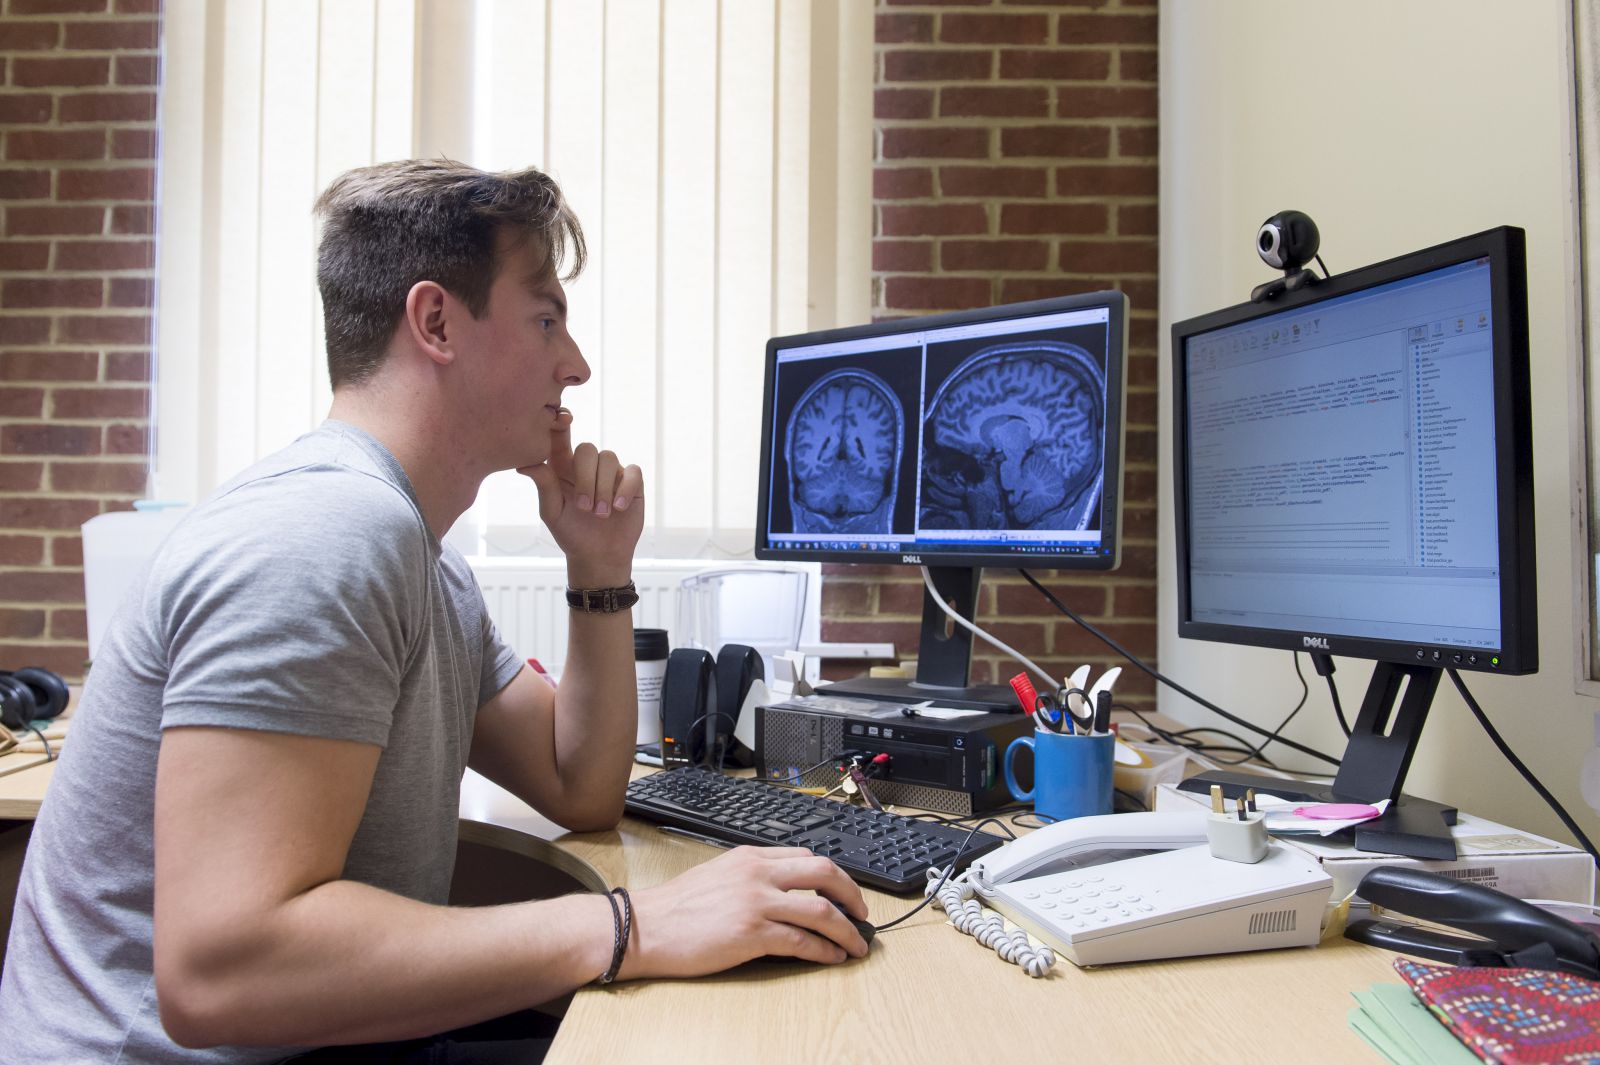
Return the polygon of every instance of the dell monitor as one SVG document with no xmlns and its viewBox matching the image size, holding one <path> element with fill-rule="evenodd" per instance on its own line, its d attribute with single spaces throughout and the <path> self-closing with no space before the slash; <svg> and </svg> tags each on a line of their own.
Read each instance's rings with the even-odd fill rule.
<svg viewBox="0 0 1600 1065">
<path fill-rule="evenodd" d="M 1527 306 L 1523 232 L 1506 226 L 1344 274 L 1267 302 L 1245 303 L 1172 326 L 1178 623 L 1180 637 L 1376 660 L 1375 671 L 1331 789 L 1306 789 L 1305 798 L 1395 803 L 1382 820 L 1356 833 L 1358 848 L 1429 857 L 1455 857 L 1448 830 L 1454 811 L 1402 796 L 1402 785 L 1443 668 L 1510 674 L 1533 673 L 1538 666 Z"/>
<path fill-rule="evenodd" d="M 982 566 L 1110 571 L 1119 561 L 1127 302 L 1120 292 L 1109 291 L 775 338 L 767 343 L 756 557 L 763 559 L 926 566 L 941 597 L 970 622 Z M 915 680 L 863 679 L 830 685 L 837 694 L 1003 710 L 1018 708 L 1008 687 L 970 684 L 971 634 L 952 624 L 926 590 Z"/>
</svg>

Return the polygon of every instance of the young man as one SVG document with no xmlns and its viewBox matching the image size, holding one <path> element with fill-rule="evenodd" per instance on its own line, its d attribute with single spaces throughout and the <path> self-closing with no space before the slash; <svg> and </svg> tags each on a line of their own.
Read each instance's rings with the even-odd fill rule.
<svg viewBox="0 0 1600 1065">
<path fill-rule="evenodd" d="M 552 180 L 535 170 L 493 175 L 444 160 L 365 167 L 338 178 L 317 203 L 324 224 L 318 262 L 334 401 L 325 425 L 226 483 L 175 530 L 111 625 L 30 843 L 0 993 L 0 1061 L 254 1062 L 284 1059 L 308 1047 L 412 1040 L 526 1009 L 596 979 L 610 967 L 615 947 L 612 904 L 595 895 L 471 910 L 444 907 L 454 859 L 459 781 L 468 764 L 572 830 L 606 830 L 620 819 L 636 725 L 628 578 L 645 506 L 640 470 L 587 443 L 572 448 L 563 391 L 586 382 L 590 370 L 568 332 L 562 283 L 583 267 L 583 235 Z M 669 883 L 636 891 L 619 979 L 703 974 L 772 952 L 834 962 L 867 948 L 828 896 L 864 917 L 861 893 L 832 863 L 795 849 L 744 850 L 722 856 Z M 496 635 L 468 567 L 440 538 L 471 502 L 486 474 L 511 467 L 528 475 L 577 595 L 559 693 L 536 677 Z"/>
</svg>

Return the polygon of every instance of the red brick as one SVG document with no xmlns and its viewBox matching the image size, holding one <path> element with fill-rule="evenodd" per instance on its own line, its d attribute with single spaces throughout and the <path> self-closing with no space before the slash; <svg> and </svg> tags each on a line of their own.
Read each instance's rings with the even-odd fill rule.
<svg viewBox="0 0 1600 1065">
<path fill-rule="evenodd" d="M 161 0 L 115 0 L 115 10 L 117 14 L 158 14 L 161 10 Z M 1130 0 L 1125 0 L 1126 4 Z"/>
<path fill-rule="evenodd" d="M 0 534 L 0 566 L 37 565 L 44 561 L 44 537 L 6 534 Z M 0 523 L 5 520 L 0 516 Z"/>
<path fill-rule="evenodd" d="M 1133 278 L 1124 278 L 1118 282 L 1118 286 L 1128 298 L 1134 313 L 1143 312 L 1154 313 L 1158 308 L 1158 284 L 1154 279 L 1144 280 Z"/>
<path fill-rule="evenodd" d="M 155 19 L 121 19 L 113 21 L 66 22 L 64 46 L 66 50 L 97 51 L 126 51 L 155 50 L 160 43 L 159 21 Z"/>
<path fill-rule="evenodd" d="M 83 566 L 82 537 L 77 535 L 54 535 L 49 540 L 51 565 L 59 566 Z"/>
<path fill-rule="evenodd" d="M 46 269 L 49 260 L 50 245 L 45 242 L 0 241 L 0 271 L 34 271 Z"/>
<path fill-rule="evenodd" d="M 0 124 L 12 125 L 50 121 L 54 110 L 54 97 L 48 94 L 8 94 L 0 95 Z"/>
<path fill-rule="evenodd" d="M 991 286 L 988 278 L 890 277 L 884 281 L 885 304 L 893 308 L 922 311 L 958 310 L 987 305 L 991 296 Z"/>
<path fill-rule="evenodd" d="M 1129 428 L 1125 434 L 1125 459 L 1131 463 L 1155 463 L 1157 455 L 1157 443 L 1155 431 Z"/>
<path fill-rule="evenodd" d="M 1059 265 L 1062 270 L 1080 273 L 1091 270 L 1104 273 L 1156 273 L 1157 249 L 1154 240 L 1131 240 L 1126 241 L 1063 241 L 1058 249 Z"/>
<path fill-rule="evenodd" d="M 1057 39 L 1062 43 L 1082 44 L 1099 43 L 1124 44 L 1154 44 L 1157 39 L 1157 19 L 1155 15 L 1142 15 L 1101 14 L 1079 15 L 1063 14 L 1058 17 Z"/>
<path fill-rule="evenodd" d="M 42 496 L 6 498 L 1 506 L 0 524 L 12 529 L 77 529 L 83 522 L 100 513 L 100 506 L 97 500 L 52 498 Z M 10 588 L 10 576 L 0 579 L 0 586 L 5 588 L 8 601 L 15 601 L 28 598 Z"/>
<path fill-rule="evenodd" d="M 1057 116 L 1063 118 L 1111 117 L 1146 118 L 1153 119 L 1157 117 L 1157 93 L 1155 87 L 1133 87 L 1125 88 L 1094 86 L 1075 86 L 1057 88 Z"/>
<path fill-rule="evenodd" d="M 919 622 L 894 622 L 875 619 L 871 620 L 852 621 L 824 619 L 822 625 L 822 639 L 831 642 L 853 642 L 892 643 L 898 654 L 911 653 L 917 647 L 920 631 Z"/>
<path fill-rule="evenodd" d="M 62 341 L 70 343 L 99 343 L 133 345 L 149 344 L 151 319 L 147 316 L 130 316 L 108 315 L 104 316 L 73 316 L 60 319 L 59 337 Z"/>
<path fill-rule="evenodd" d="M 880 13 L 875 17 L 874 42 L 879 45 L 906 43 L 932 42 L 934 19 L 930 14 Z"/>
<path fill-rule="evenodd" d="M 11 84 L 20 87 L 76 87 L 101 86 L 109 83 L 110 61 L 108 57 L 19 57 L 12 63 Z"/>
<path fill-rule="evenodd" d="M 109 352 L 107 356 L 106 381 L 148 381 L 150 377 L 150 354 L 146 352 Z M 118 282 L 113 281 L 113 289 Z"/>
<path fill-rule="evenodd" d="M 901 580 L 886 580 L 878 584 L 877 611 L 879 615 L 920 617 L 923 601 L 924 589 L 919 581 Z"/>
<path fill-rule="evenodd" d="M 61 36 L 61 24 L 54 22 L 10 20 L 0 24 L 0 51 L 11 52 L 46 50 L 55 48 Z"/>
<path fill-rule="evenodd" d="M 106 12 L 106 0 L 10 0 L 7 6 L 7 15 L 84 14 Z"/>
<path fill-rule="evenodd" d="M 145 454 L 148 450 L 148 427 L 141 425 L 113 425 L 106 428 L 106 454 Z"/>
<path fill-rule="evenodd" d="M 154 266 L 154 243 L 146 240 L 113 240 L 109 241 L 64 241 L 57 244 L 55 265 L 58 270 L 87 270 L 102 271 L 125 270 L 148 270 Z"/>
<path fill-rule="evenodd" d="M 1014 241 L 942 241 L 940 247 L 940 269 L 947 271 L 1032 272 L 1044 270 L 1049 264 L 1049 243 L 1042 241 Z"/>
<path fill-rule="evenodd" d="M 1008 203 L 1001 207 L 1000 233 L 1007 234 L 1102 234 L 1108 230 L 1108 209 L 1099 203 L 1070 204 L 1062 203 L 1038 204 Z"/>
<path fill-rule="evenodd" d="M 884 159 L 914 158 L 986 158 L 989 153 L 990 130 L 982 128 L 944 126 L 925 128 L 890 128 L 882 131 L 882 151 Z"/>
<path fill-rule="evenodd" d="M 913 5 L 921 7 L 940 7 L 953 6 L 972 7 L 985 6 L 993 2 L 993 0 L 881 0 L 888 7 Z"/>
<path fill-rule="evenodd" d="M 118 308 L 152 308 L 154 301 L 154 280 L 147 277 L 117 277 L 110 280 L 109 293 L 106 306 Z"/>
<path fill-rule="evenodd" d="M 81 93 L 63 96 L 60 103 L 59 116 L 61 122 L 154 122 L 157 114 L 157 98 L 155 92 L 136 91 L 130 92 Z"/>
<path fill-rule="evenodd" d="M 44 611 L 39 609 L 27 610 L 0 608 L 0 638 L 19 639 L 34 639 L 44 635 L 46 615 Z"/>
<path fill-rule="evenodd" d="M 960 166 L 944 166 L 939 169 L 940 192 L 945 196 L 996 198 L 1007 197 L 1041 197 L 1047 194 L 1048 173 L 1044 169 L 1024 167 Z"/>
<path fill-rule="evenodd" d="M 44 389 L 36 388 L 0 387 L 0 416 L 15 418 L 43 418 Z"/>
<path fill-rule="evenodd" d="M 929 241 L 901 241 L 875 240 L 872 249 L 872 269 L 879 272 L 924 273 L 931 271 L 933 260 L 933 243 Z"/>
<path fill-rule="evenodd" d="M 1044 15 L 982 14 L 948 13 L 941 16 L 939 38 L 943 43 L 962 44 L 1043 44 L 1049 42 L 1049 21 Z"/>
<path fill-rule="evenodd" d="M 110 231 L 113 234 L 138 235 L 153 234 L 154 211 L 151 206 L 122 205 L 112 207 Z"/>
<path fill-rule="evenodd" d="M 9 131 L 5 137 L 5 157 L 10 160 L 94 160 L 106 157 L 106 133 L 102 130 L 85 130 L 23 129 Z"/>
<path fill-rule="evenodd" d="M 1145 82 L 1154 83 L 1158 81 L 1158 56 L 1155 50 L 1133 50 L 1125 49 L 1120 52 L 1119 61 L 1119 74 L 1122 81 L 1129 82 Z"/>
<path fill-rule="evenodd" d="M 36 199 L 48 199 L 50 195 L 51 175 L 49 171 L 41 170 L 9 170 L 0 170 L 0 200 L 9 201 Z"/>
<path fill-rule="evenodd" d="M 98 454 L 100 450 L 100 431 L 97 427 L 18 423 L 0 426 L 0 451 L 13 455 L 81 455 Z"/>
<path fill-rule="evenodd" d="M 912 236 L 980 234 L 988 232 L 987 213 L 981 204 L 886 205 L 879 207 L 882 236 Z"/>
<path fill-rule="evenodd" d="M 883 80 L 888 82 L 947 81 L 958 82 L 987 80 L 993 67 L 993 56 L 987 51 L 908 50 L 890 50 L 883 53 Z"/>
<path fill-rule="evenodd" d="M 1130 350 L 1129 363 L 1130 371 L 1129 378 L 1130 384 L 1148 385 L 1155 386 L 1156 380 L 1153 353 L 1158 343 L 1158 329 L 1155 319 L 1130 318 L 1128 333 Z M 1150 246 L 1150 257 L 1155 258 L 1155 245 Z M 1148 355 L 1136 354 L 1142 350 L 1153 354 Z"/>
<path fill-rule="evenodd" d="M 837 580 L 823 581 L 821 604 L 821 616 L 830 618 L 848 614 L 864 614 L 868 612 L 871 585 L 865 582 Z"/>
<path fill-rule="evenodd" d="M 999 302 L 1020 302 L 1106 290 L 1112 287 L 1108 279 L 1092 278 L 1003 278 Z"/>
<path fill-rule="evenodd" d="M 114 388 L 62 388 L 53 390 L 52 417 L 60 419 L 127 418 L 143 418 L 149 414 L 149 397 L 147 389 L 138 387 Z"/>
<path fill-rule="evenodd" d="M 1123 126 L 1117 128 L 1117 155 L 1124 157 L 1157 157 L 1159 150 L 1159 134 L 1156 126 Z"/>
<path fill-rule="evenodd" d="M 80 235 L 92 235 L 101 233 L 105 223 L 104 208 L 89 206 L 9 206 L 5 207 L 5 233 L 9 236 Z"/>
<path fill-rule="evenodd" d="M 1138 657 L 1153 660 L 1156 650 L 1156 633 L 1154 625 L 1135 623 L 1109 622 L 1095 626 Z M 1104 642 L 1077 626 L 1069 623 L 1056 626 L 1054 653 L 1078 656 L 1091 655 L 1107 652 Z M 1130 554 L 1143 554 L 1147 549 L 1133 549 L 1125 546 L 1123 552 L 1123 564 L 1126 569 Z"/>
<path fill-rule="evenodd" d="M 1056 168 L 1056 192 L 1062 196 L 1135 196 L 1154 197 L 1158 192 L 1158 169 L 1150 165 L 1113 166 L 1072 166 Z"/>
<path fill-rule="evenodd" d="M 129 168 L 60 170 L 57 181 L 57 198 L 64 201 L 83 200 L 118 200 L 149 201 L 153 199 L 155 172 L 150 166 Z"/>
<path fill-rule="evenodd" d="M 940 115 L 944 117 L 1006 117 L 1029 118 L 1046 117 L 1049 113 L 1049 88 L 1025 86 L 1007 87 L 946 87 L 940 89 Z"/>
<path fill-rule="evenodd" d="M 1158 386 L 1159 377 L 1155 357 L 1151 354 L 1139 354 L 1134 350 L 1137 346 L 1130 340 L 1130 353 L 1128 359 L 1127 381 L 1130 388 L 1154 388 Z"/>
<path fill-rule="evenodd" d="M 147 480 L 147 468 L 144 460 L 112 462 L 51 463 L 50 471 L 52 492 L 87 492 L 135 495 L 144 492 Z"/>
<path fill-rule="evenodd" d="M 0 490 L 7 492 L 29 492 L 42 490 L 44 464 L 39 462 L 22 462 L 0 461 Z M 4 511 L 4 503 L 0 501 L 0 511 Z M 0 517 L 0 524 L 4 524 L 4 519 Z"/>
<path fill-rule="evenodd" d="M 1084 80 L 1089 81 L 1103 81 L 1108 79 L 1111 68 L 1111 52 L 1102 50 L 1063 49 L 1055 50 L 1029 49 L 1004 49 L 999 52 L 999 70 L 1001 79 L 1064 81 Z"/>
<path fill-rule="evenodd" d="M 874 91 L 874 114 L 876 119 L 895 120 L 915 120 L 932 118 L 934 94 L 932 89 L 891 89 L 879 88 Z"/>
<path fill-rule="evenodd" d="M 158 138 L 155 129 L 113 129 L 111 133 L 112 139 L 112 157 L 116 159 L 155 159 L 157 155 Z"/>
<path fill-rule="evenodd" d="M 87 645 L 78 643 L 62 644 L 35 644 L 7 642 L 0 644 L 0 661 L 26 662 L 31 666 L 47 669 L 57 674 L 70 684 L 80 683 L 87 664 Z M 77 585 L 76 597 L 69 594 L 60 596 L 63 601 L 81 602 L 83 598 L 83 579 L 81 574 L 72 574 L 68 583 Z M 10 584 L 10 577 L 3 578 Z"/>
<path fill-rule="evenodd" d="M 93 351 L 27 351 L 7 350 L 0 352 L 0 380 L 53 382 L 74 381 L 92 381 L 98 376 L 99 356 Z M 7 322 L 43 322 L 45 338 L 48 336 L 49 318 L 23 319 L 11 317 L 0 317 L 0 339 L 12 342 L 27 342 L 4 336 Z"/>
<path fill-rule="evenodd" d="M 1039 157 L 1060 159 L 1105 157 L 1110 151 L 1110 131 L 1103 127 L 1080 125 L 1049 125 L 1005 128 L 1001 130 L 1001 155 L 1008 157 Z"/>
<path fill-rule="evenodd" d="M 1157 206 L 1153 204 L 1121 204 L 1116 207 L 1116 222 L 1118 235 L 1131 236 L 1157 236 L 1159 214 Z"/>
<path fill-rule="evenodd" d="M 69 608 L 50 611 L 49 631 L 50 637 L 57 640 L 85 640 L 87 635 L 86 613 L 85 609 Z"/>
<path fill-rule="evenodd" d="M 46 317 L 5 315 L 0 315 L 0 344 L 14 344 L 23 345 L 43 343 L 49 340 L 52 319 Z M 12 379 L 7 371 L 6 361 L 18 353 L 7 352 L 0 356 L 0 378 Z"/>
<path fill-rule="evenodd" d="M 135 55 L 123 54 L 114 56 L 113 69 L 113 82 L 119 86 L 156 86 L 159 82 L 159 57 L 155 55 Z"/>
<path fill-rule="evenodd" d="M 1123 537 L 1125 541 L 1140 540 L 1153 543 L 1157 536 L 1157 517 L 1154 507 L 1139 507 L 1130 502 L 1123 508 Z"/>
<path fill-rule="evenodd" d="M 1126 395 L 1126 417 L 1128 425 L 1156 425 L 1158 416 L 1158 398 L 1156 393 L 1131 392 Z"/>
<path fill-rule="evenodd" d="M 879 167 L 874 170 L 873 181 L 873 197 L 875 201 L 903 199 L 916 199 L 930 197 L 933 192 L 932 170 L 922 167 Z"/>
<path fill-rule="evenodd" d="M 1061 616 L 1033 586 L 1024 582 L 1007 580 L 1003 583 L 994 583 L 995 597 L 992 609 L 993 615 L 1002 617 L 1038 614 L 1054 618 Z M 1093 618 L 1106 616 L 1107 591 L 1103 584 L 1066 583 L 1067 579 L 1058 574 L 1035 575 L 1047 589 L 1077 613 Z"/>
<path fill-rule="evenodd" d="M 0 287 L 0 305 L 8 308 L 76 308 L 99 307 L 103 297 L 104 283 L 98 279 L 14 278 L 5 281 Z"/>
</svg>

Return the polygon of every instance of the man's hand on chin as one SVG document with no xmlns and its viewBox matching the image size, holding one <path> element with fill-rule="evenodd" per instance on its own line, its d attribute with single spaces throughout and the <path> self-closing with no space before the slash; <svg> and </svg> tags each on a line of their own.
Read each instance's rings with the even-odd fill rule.
<svg viewBox="0 0 1600 1065">
<path fill-rule="evenodd" d="M 602 587 L 622 585 L 630 578 L 633 553 L 643 528 L 644 504 L 642 473 L 637 465 L 622 466 L 616 455 L 585 441 L 574 448 L 571 441 L 572 414 L 564 409 L 551 433 L 551 455 L 546 462 L 517 469 L 533 481 L 538 492 L 540 516 L 567 557 L 569 581 L 577 586 Z"/>
</svg>

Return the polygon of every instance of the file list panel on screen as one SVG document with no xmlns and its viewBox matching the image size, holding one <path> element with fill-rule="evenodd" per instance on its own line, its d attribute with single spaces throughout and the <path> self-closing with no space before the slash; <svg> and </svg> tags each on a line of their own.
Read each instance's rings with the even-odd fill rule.
<svg viewBox="0 0 1600 1065">
<path fill-rule="evenodd" d="M 1475 260 L 1189 338 L 1186 346 L 1191 610 L 1194 621 L 1276 630 L 1471 647 L 1498 647 L 1501 638 L 1489 263 Z"/>
</svg>

